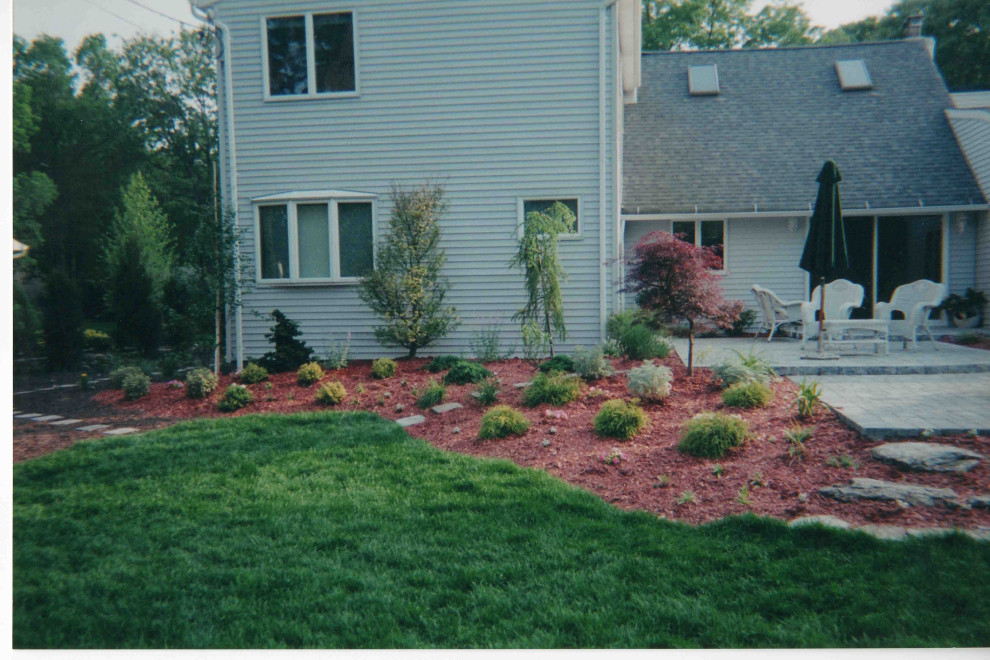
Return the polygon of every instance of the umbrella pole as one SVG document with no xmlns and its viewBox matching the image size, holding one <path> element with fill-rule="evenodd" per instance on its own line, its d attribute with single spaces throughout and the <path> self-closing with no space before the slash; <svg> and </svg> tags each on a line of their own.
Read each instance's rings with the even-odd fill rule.
<svg viewBox="0 0 990 660">
<path fill-rule="evenodd" d="M 823 341 L 824 316 L 825 300 L 825 279 L 822 275 L 820 278 L 820 305 L 819 322 L 818 345 L 818 353 L 821 354 L 824 352 Z"/>
</svg>

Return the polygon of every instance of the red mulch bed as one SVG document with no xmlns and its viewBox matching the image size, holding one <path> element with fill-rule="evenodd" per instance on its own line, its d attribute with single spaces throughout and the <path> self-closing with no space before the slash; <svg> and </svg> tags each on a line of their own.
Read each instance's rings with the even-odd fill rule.
<svg viewBox="0 0 990 660">
<path fill-rule="evenodd" d="M 957 337 L 953 336 L 947 336 L 939 339 L 939 341 L 972 348 L 976 348 L 986 350 L 990 350 L 990 337 L 983 337 L 980 341 L 964 343 L 957 341 Z"/>
<path fill-rule="evenodd" d="M 709 370 L 700 369 L 690 378 L 680 360 L 672 356 L 662 362 L 675 372 L 673 394 L 662 404 L 645 405 L 652 422 L 644 434 L 628 442 L 597 437 L 591 422 L 603 400 L 627 396 L 624 374 L 586 385 L 577 401 L 562 407 L 567 419 L 547 418 L 545 405 L 532 410 L 521 405 L 522 391 L 512 385 L 532 379 L 536 369 L 520 359 L 486 365 L 504 382 L 499 400 L 523 411 L 533 424 L 525 436 L 482 442 L 476 438 L 483 409 L 469 397 L 475 386 L 449 386 L 447 400 L 462 403 L 464 408 L 441 415 L 418 410 L 414 390 L 435 375 L 422 370 L 428 359 L 400 360 L 397 375 L 381 382 L 370 376 L 370 362 L 357 362 L 324 378 L 341 380 L 349 395 L 340 410 L 370 410 L 390 419 L 423 413 L 428 421 L 407 430 L 437 447 L 466 454 L 509 459 L 522 466 L 538 468 L 585 489 L 622 508 L 646 510 L 671 519 L 697 523 L 746 512 L 786 519 L 815 514 L 833 514 L 855 524 L 980 527 L 990 526 L 990 511 L 900 506 L 874 502 L 842 503 L 817 495 L 817 489 L 858 477 L 953 488 L 961 498 L 990 492 L 990 466 L 986 460 L 967 474 L 906 473 L 871 460 L 868 450 L 876 444 L 843 425 L 830 410 L 823 408 L 809 424 L 815 427 L 814 438 L 806 443 L 807 454 L 802 461 L 791 461 L 784 432 L 798 423 L 791 406 L 797 386 L 784 378 L 771 385 L 776 397 L 766 409 L 728 410 L 721 402 L 720 390 L 711 384 Z M 186 418 L 225 416 L 216 409 L 216 401 L 233 378 L 227 376 L 210 400 L 192 400 L 164 384 L 154 383 L 148 396 L 133 402 L 124 401 L 120 391 L 102 391 L 93 396 L 91 405 L 149 419 L 151 427 Z M 721 460 L 698 459 L 676 451 L 681 425 L 695 413 L 716 410 L 737 413 L 750 424 L 751 440 Z M 270 390 L 265 383 L 249 386 L 257 401 L 232 415 L 325 410 L 312 399 L 318 386 L 298 387 L 292 373 L 272 375 Z M 990 438 L 955 436 L 930 439 L 990 455 Z M 598 457 L 615 446 L 629 458 L 618 466 L 603 466 Z M 826 466 L 828 458 L 848 454 L 860 464 L 856 469 Z M 735 501 L 741 487 L 750 485 L 749 504 Z M 694 503 L 676 503 L 684 491 L 693 491 Z M 615 360 L 614 367 L 624 371 L 638 362 Z M 717 462 L 725 471 L 720 477 L 712 472 Z M 658 476 L 669 476 L 669 484 L 661 487 Z"/>
</svg>

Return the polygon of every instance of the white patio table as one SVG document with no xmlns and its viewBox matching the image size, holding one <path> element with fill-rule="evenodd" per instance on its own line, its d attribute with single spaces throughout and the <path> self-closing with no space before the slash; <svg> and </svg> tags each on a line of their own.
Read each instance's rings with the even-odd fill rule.
<svg viewBox="0 0 990 660">
<path fill-rule="evenodd" d="M 824 320 L 824 341 L 829 344 L 836 345 L 844 345 L 862 343 L 873 343 L 874 353 L 879 353 L 880 345 L 884 347 L 885 354 L 889 354 L 889 321 L 881 319 L 840 319 L 840 320 Z"/>
</svg>

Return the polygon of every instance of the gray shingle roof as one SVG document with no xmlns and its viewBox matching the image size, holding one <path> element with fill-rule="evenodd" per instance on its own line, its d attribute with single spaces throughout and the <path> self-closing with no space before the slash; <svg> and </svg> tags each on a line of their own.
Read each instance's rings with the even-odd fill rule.
<svg viewBox="0 0 990 660">
<path fill-rule="evenodd" d="M 943 81 L 921 40 L 907 40 L 867 44 L 775 49 L 644 54 L 638 103 L 625 108 L 623 212 L 628 213 L 692 213 L 721 212 L 786 211 L 806 210 L 818 191 L 815 178 L 826 159 L 834 159 L 844 178 L 841 187 L 844 209 L 919 207 L 919 198 L 925 206 L 948 206 L 986 203 L 955 141 L 943 110 L 953 106 Z M 875 87 L 865 91 L 841 91 L 835 69 L 835 60 L 864 59 Z M 721 95 L 693 97 L 688 94 L 687 66 L 716 63 Z"/>
</svg>

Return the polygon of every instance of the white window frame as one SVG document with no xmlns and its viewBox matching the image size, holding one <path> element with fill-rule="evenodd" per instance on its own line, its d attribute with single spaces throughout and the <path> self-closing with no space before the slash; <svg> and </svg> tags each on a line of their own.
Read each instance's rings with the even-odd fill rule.
<svg viewBox="0 0 990 660">
<path fill-rule="evenodd" d="M 577 208 L 577 231 L 558 234 L 558 241 L 568 241 L 581 240 L 583 237 L 583 201 L 581 196 L 573 194 L 561 194 L 549 193 L 544 195 L 529 195 L 517 198 L 517 237 L 521 238 L 523 234 L 524 220 L 524 206 L 526 202 L 551 200 L 556 201 L 575 200 Z"/>
<path fill-rule="evenodd" d="M 342 203 L 371 203 L 373 269 L 377 268 L 378 239 L 377 196 L 371 194 L 346 192 L 337 194 L 318 194 L 294 193 L 262 197 L 252 200 L 254 206 L 255 280 L 257 284 L 268 286 L 357 285 L 361 277 L 340 277 L 340 247 L 338 217 L 338 205 Z M 297 206 L 308 204 L 328 204 L 330 278 L 299 278 L 298 229 Z M 263 278 L 262 273 L 261 208 L 285 206 L 287 210 L 287 231 L 289 266 L 289 278 Z"/>
<path fill-rule="evenodd" d="M 723 245 L 722 268 L 711 271 L 722 274 L 727 274 L 729 267 L 729 220 L 724 218 L 708 218 L 701 220 L 671 220 L 671 233 L 676 235 L 674 229 L 674 224 L 681 222 L 690 222 L 695 224 L 695 238 L 694 245 L 701 248 L 701 223 L 715 221 L 723 223 Z"/>
<path fill-rule="evenodd" d="M 263 100 L 267 102 L 280 102 L 319 99 L 352 98 L 359 97 L 361 92 L 360 81 L 358 12 L 353 8 L 341 8 L 330 11 L 290 11 L 264 15 L 260 19 L 263 83 Z M 351 91 L 330 92 L 316 93 L 316 83 L 315 42 L 313 24 L 313 15 L 342 14 L 350 13 L 352 18 L 352 33 L 355 89 Z M 270 90 L 269 62 L 267 32 L 267 19 L 297 17 L 303 16 L 306 36 L 307 82 L 307 94 L 271 95 Z"/>
</svg>

